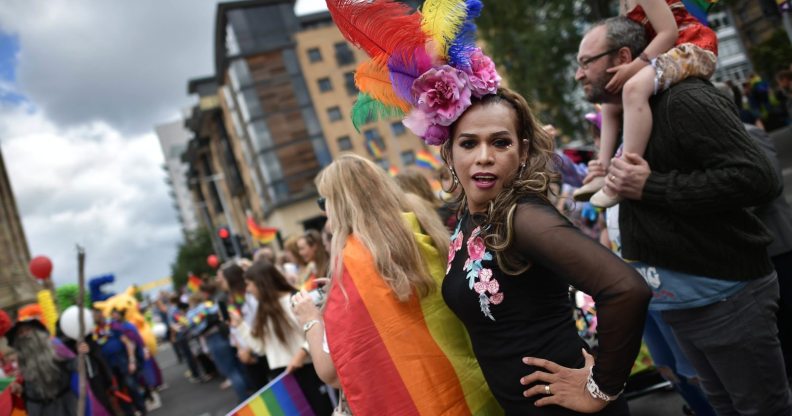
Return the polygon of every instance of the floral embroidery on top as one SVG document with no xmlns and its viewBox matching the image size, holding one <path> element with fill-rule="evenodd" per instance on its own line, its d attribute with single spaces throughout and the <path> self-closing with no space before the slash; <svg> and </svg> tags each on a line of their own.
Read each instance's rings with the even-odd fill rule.
<svg viewBox="0 0 792 416">
<path fill-rule="evenodd" d="M 468 257 L 463 267 L 463 271 L 467 272 L 466 277 L 469 284 L 469 288 L 478 294 L 480 307 L 483 314 L 488 318 L 495 321 L 490 309 L 490 305 L 498 305 L 503 301 L 504 295 L 500 290 L 498 281 L 494 279 L 492 269 L 482 267 L 482 261 L 489 261 L 493 259 L 492 254 L 488 252 L 483 239 L 480 235 L 482 227 L 476 227 L 472 232 L 467 244 Z M 456 252 L 461 249 L 464 237 L 461 228 L 462 221 L 460 221 L 451 239 L 448 257 L 447 275 L 450 270 L 451 264 L 455 257 Z"/>
</svg>

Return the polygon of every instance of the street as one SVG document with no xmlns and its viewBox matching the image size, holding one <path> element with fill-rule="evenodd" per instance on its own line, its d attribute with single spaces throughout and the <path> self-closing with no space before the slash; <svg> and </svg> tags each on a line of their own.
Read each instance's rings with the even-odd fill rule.
<svg viewBox="0 0 792 416">
<path fill-rule="evenodd" d="M 170 344 L 162 344 L 157 357 L 169 388 L 161 392 L 163 406 L 149 414 L 153 416 L 222 416 L 236 406 L 236 398 L 232 389 L 220 390 L 219 385 L 222 380 L 216 379 L 207 383 L 197 384 L 190 384 L 185 376 L 186 366 L 178 363 Z M 657 391 L 629 401 L 631 413 L 636 416 L 658 416 L 683 415 L 682 408 L 684 401 L 674 392 L 666 389 Z M 783 172 L 785 186 L 784 193 L 787 200 L 792 204 L 792 127 L 770 134 L 774 141 Z"/>
</svg>

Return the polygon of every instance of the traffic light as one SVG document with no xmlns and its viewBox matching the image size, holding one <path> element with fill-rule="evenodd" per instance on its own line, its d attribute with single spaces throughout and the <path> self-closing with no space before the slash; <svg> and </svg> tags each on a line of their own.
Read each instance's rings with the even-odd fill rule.
<svg viewBox="0 0 792 416">
<path fill-rule="evenodd" d="M 228 227 L 220 227 L 217 233 L 222 245 L 227 259 L 237 256 L 236 246 L 234 242 L 233 237 Z"/>
</svg>

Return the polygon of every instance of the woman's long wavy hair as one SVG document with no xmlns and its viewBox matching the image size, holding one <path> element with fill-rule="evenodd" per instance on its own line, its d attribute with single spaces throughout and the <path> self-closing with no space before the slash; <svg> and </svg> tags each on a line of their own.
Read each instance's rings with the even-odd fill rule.
<svg viewBox="0 0 792 416">
<path fill-rule="evenodd" d="M 293 326 L 281 304 L 280 299 L 285 293 L 292 293 L 297 291 L 271 262 L 264 261 L 256 261 L 244 273 L 244 279 L 251 282 L 256 286 L 257 292 L 258 307 L 255 315 L 255 319 L 251 333 L 254 338 L 265 339 L 269 327 L 267 323 L 271 322 L 276 337 L 285 345 L 287 342 L 286 337 L 287 329 Z"/>
<path fill-rule="evenodd" d="M 402 217 L 402 212 L 414 211 L 424 233 L 429 235 L 442 258 L 446 258 L 449 240 L 448 233 L 436 213 L 417 196 L 402 192 L 396 183 L 377 165 L 357 155 L 346 154 L 339 157 L 319 174 L 316 181 L 319 193 L 326 198 L 332 230 L 330 276 L 336 276 L 343 268 L 343 249 L 349 237 L 354 236 L 372 255 L 378 272 L 390 287 L 398 300 L 407 301 L 415 290 L 421 298 L 435 290 L 437 285 L 430 275 L 413 234 Z"/>
<path fill-rule="evenodd" d="M 306 244 L 307 244 L 314 248 L 315 252 L 313 260 L 316 269 L 315 272 L 318 277 L 326 277 L 328 272 L 329 254 L 326 250 L 322 242 L 321 235 L 319 231 L 311 229 L 306 231 L 298 240 L 304 240 Z"/>
<path fill-rule="evenodd" d="M 489 227 L 482 227 L 486 246 L 495 253 L 496 260 L 500 268 L 507 274 L 516 275 L 523 273 L 530 267 L 530 263 L 518 256 L 507 254 L 514 238 L 513 231 L 513 220 L 518 201 L 525 196 L 536 195 L 548 200 L 550 190 L 550 183 L 558 179 L 559 175 L 554 170 L 556 156 L 554 152 L 554 140 L 541 126 L 531 110 L 526 100 L 519 94 L 507 88 L 499 88 L 497 93 L 473 99 L 468 111 L 476 106 L 497 105 L 507 105 L 514 110 L 519 149 L 520 153 L 526 157 L 525 166 L 520 168 L 512 180 L 506 182 L 502 190 L 489 204 L 485 222 Z M 451 139 L 446 142 L 441 149 L 441 155 L 456 178 L 456 174 L 453 165 L 452 150 L 456 134 L 456 128 L 463 115 L 451 127 Z M 467 209 L 465 192 L 462 188 L 457 199 L 461 210 Z M 456 179 L 447 192 L 452 193 L 460 186 Z"/>
</svg>

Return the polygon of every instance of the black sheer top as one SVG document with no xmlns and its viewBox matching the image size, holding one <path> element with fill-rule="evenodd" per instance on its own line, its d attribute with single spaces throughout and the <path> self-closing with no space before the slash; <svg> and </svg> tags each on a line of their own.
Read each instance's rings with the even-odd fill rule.
<svg viewBox="0 0 792 416">
<path fill-rule="evenodd" d="M 538 196 L 520 200 L 514 219 L 514 242 L 509 254 L 531 262 L 531 267 L 519 276 L 506 275 L 499 268 L 492 252 L 485 248 L 480 234 L 486 227 L 483 216 L 466 214 L 461 219 L 451 243 L 448 272 L 442 286 L 442 293 L 446 302 L 467 328 L 483 373 L 493 393 L 508 414 L 535 415 L 567 415 L 576 413 L 554 406 L 538 408 L 532 404 L 538 398 L 525 398 L 522 394 L 529 386 L 520 385 L 520 379 L 536 370 L 522 363 L 522 358 L 528 356 L 547 359 L 569 368 L 582 368 L 585 362 L 580 349 L 589 347 L 578 335 L 572 314 L 573 308 L 569 294 L 570 285 L 591 295 L 597 304 L 599 348 L 594 369 L 594 379 L 603 392 L 614 395 L 622 390 L 640 345 L 646 311 L 651 293 L 640 275 L 607 249 L 580 232 L 550 204 Z M 607 406 L 604 412 L 610 414 L 613 406 Z"/>
</svg>

